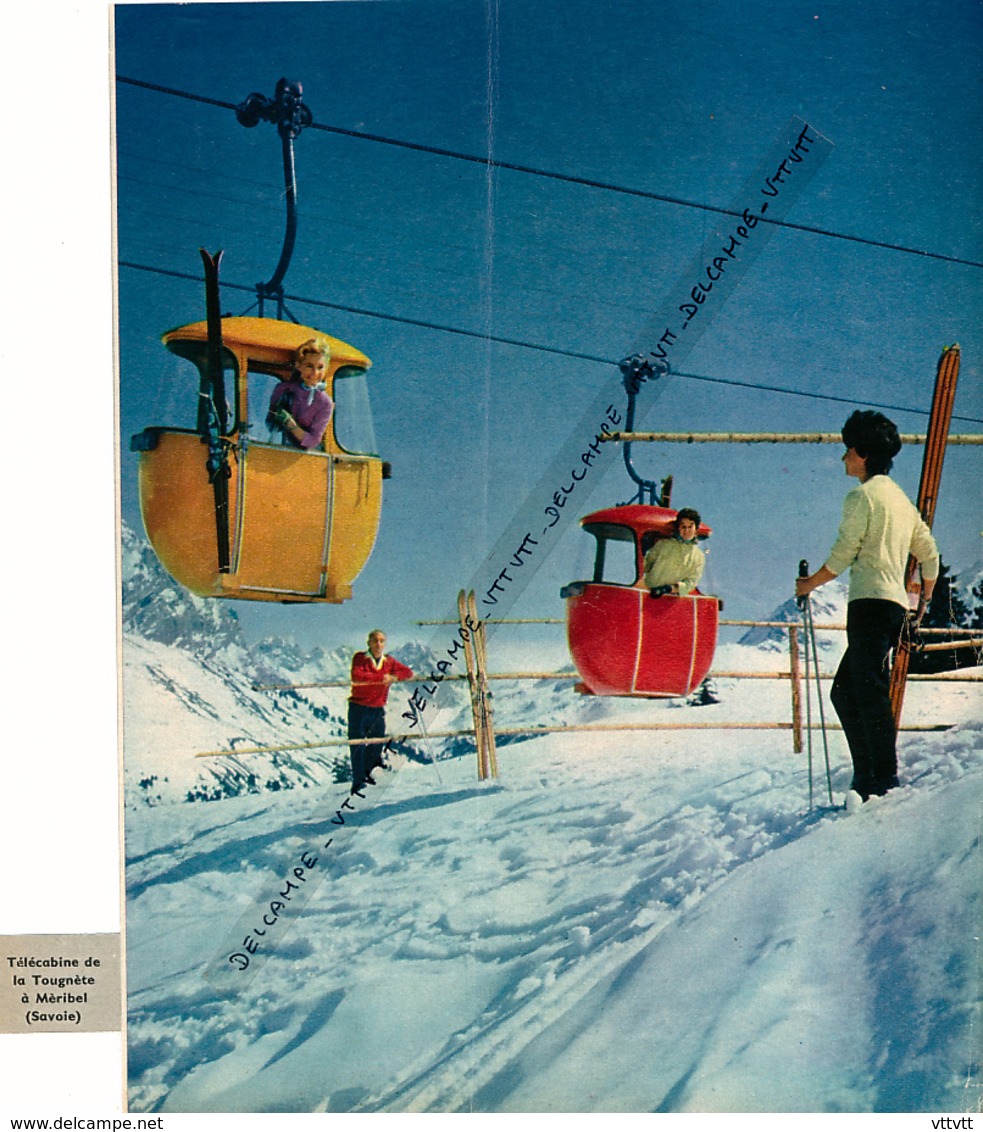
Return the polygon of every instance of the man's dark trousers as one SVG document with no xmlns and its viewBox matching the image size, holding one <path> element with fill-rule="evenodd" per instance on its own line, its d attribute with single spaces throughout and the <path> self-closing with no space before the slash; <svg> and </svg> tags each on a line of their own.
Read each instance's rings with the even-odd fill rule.
<svg viewBox="0 0 983 1132">
<path fill-rule="evenodd" d="M 384 708 L 366 706 L 349 700 L 348 711 L 348 737 L 353 740 L 384 737 L 386 733 L 385 714 Z M 363 784 L 374 767 L 381 765 L 382 760 L 383 744 L 358 744 L 351 744 L 350 752 L 353 785 L 356 789 Z"/>
</svg>

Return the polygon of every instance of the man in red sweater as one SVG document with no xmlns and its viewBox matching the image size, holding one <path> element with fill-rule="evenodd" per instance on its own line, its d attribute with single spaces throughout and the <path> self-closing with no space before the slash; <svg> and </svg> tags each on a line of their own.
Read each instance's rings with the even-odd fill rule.
<svg viewBox="0 0 983 1132">
<path fill-rule="evenodd" d="M 352 686 L 348 710 L 348 736 L 350 740 L 381 738 L 386 735 L 385 708 L 390 685 L 394 682 L 413 679 L 414 674 L 412 670 L 384 652 L 386 637 L 382 630 L 376 629 L 368 634 L 368 651 L 355 653 L 351 668 Z M 383 744 L 353 743 L 350 747 L 353 786 L 352 793 L 366 784 L 376 785 L 371 771 L 382 764 Z"/>
</svg>

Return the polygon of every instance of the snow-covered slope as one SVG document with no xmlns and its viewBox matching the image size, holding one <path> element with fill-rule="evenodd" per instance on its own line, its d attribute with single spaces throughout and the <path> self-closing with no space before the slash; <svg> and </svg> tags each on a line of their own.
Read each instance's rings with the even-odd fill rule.
<svg viewBox="0 0 983 1132">
<path fill-rule="evenodd" d="M 331 667 L 330 653 L 304 658 L 288 642 L 268 643 L 262 662 L 231 635 L 219 649 L 199 648 L 189 622 L 179 642 L 147 639 L 134 622 L 126 636 L 127 786 L 127 945 L 130 1102 L 134 1112 L 429 1111 L 975 1112 L 979 1104 L 979 840 L 983 742 L 978 685 L 912 683 L 905 703 L 907 724 L 952 724 L 948 731 L 905 732 L 901 738 L 902 787 L 850 816 L 828 806 L 824 748 L 815 736 L 811 788 L 807 753 L 793 754 L 787 730 L 586 731 L 547 735 L 499 747 L 500 779 L 478 783 L 473 756 L 436 748 L 436 762 L 402 761 L 350 811 L 346 785 L 331 783 L 332 749 L 194 760 L 194 751 L 340 734 L 344 689 L 276 694 L 251 687 L 257 671 L 310 673 Z M 788 682 L 717 680 L 718 703 L 697 707 L 666 701 L 621 702 L 575 696 L 568 681 L 495 688 L 499 724 L 734 723 L 789 719 Z M 241 921 L 262 923 L 263 898 L 305 851 L 319 858 L 306 879 L 303 905 L 246 980 L 220 992 L 206 974 Z M 717 669 L 776 671 L 784 658 L 768 645 L 722 647 Z M 830 780 L 837 801 L 850 781 L 843 737 L 829 734 Z M 493 641 L 492 667 L 511 670 L 504 632 Z M 834 665 L 842 634 L 821 660 Z M 209 804 L 164 804 L 215 795 Z"/>
<path fill-rule="evenodd" d="M 403 767 L 356 818 L 342 851 L 324 858 L 305 909 L 252 980 L 224 997 L 202 977 L 228 933 L 267 887 L 306 846 L 324 844 L 342 789 L 138 811 L 128 837 L 128 946 L 131 1103 L 135 1111 L 975 1111 L 978 984 L 980 730 L 965 726 L 905 743 L 905 787 L 852 815 L 808 810 L 805 764 L 776 737 L 660 735 L 548 736 L 504 749 L 499 783 L 479 785 L 470 759 Z M 835 784 L 844 786 L 843 754 L 835 753 Z"/>
</svg>

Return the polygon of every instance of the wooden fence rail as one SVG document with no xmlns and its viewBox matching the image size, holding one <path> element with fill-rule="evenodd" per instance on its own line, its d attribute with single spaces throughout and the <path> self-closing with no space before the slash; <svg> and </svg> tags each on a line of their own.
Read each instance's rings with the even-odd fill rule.
<svg viewBox="0 0 983 1132">
<path fill-rule="evenodd" d="M 394 734 L 375 740 L 356 740 L 367 745 L 427 739 L 474 737 L 479 756 L 479 777 L 497 773 L 494 743 L 496 737 L 516 737 L 568 732 L 611 732 L 707 730 L 776 730 L 791 731 L 793 752 L 801 753 L 805 733 L 821 729 L 822 724 L 803 723 L 802 710 L 804 698 L 800 632 L 804 626 L 798 621 L 724 621 L 720 624 L 784 629 L 788 636 L 789 668 L 767 672 L 748 670 L 711 670 L 707 679 L 764 680 L 786 680 L 790 682 L 792 720 L 752 722 L 605 722 L 517 727 L 494 725 L 490 710 L 475 712 L 473 729 Z M 578 673 L 525 671 L 492 673 L 485 670 L 487 645 L 483 635 L 480 672 L 476 653 L 469 672 L 444 674 L 443 680 L 469 681 L 478 693 L 485 681 L 580 681 Z M 195 757 L 206 758 L 349 746 L 355 741 L 340 737 L 310 742 L 237 748 L 202 752 Z M 350 680 L 334 680 L 291 684 L 254 684 L 252 689 L 274 691 L 317 688 L 350 688 Z M 939 682 L 983 682 L 983 674 L 958 672 L 911 675 L 908 679 Z M 980 630 L 947 628 L 921 631 L 958 638 L 969 635 L 970 641 L 958 640 L 959 647 L 980 647 L 983 642 L 972 636 Z M 559 619 L 489 619 L 481 624 L 545 624 L 564 623 Z M 897 730 L 907 732 L 946 731 L 952 724 L 939 724 L 903 725 Z M 810 672 L 810 681 L 831 681 L 833 672 Z M 816 630 L 845 630 L 845 624 L 815 625 Z M 953 647 L 954 641 L 924 647 L 928 649 Z M 842 731 L 840 724 L 826 723 L 826 731 Z M 457 622 L 417 622 L 417 624 L 458 624 Z M 471 703 L 481 701 L 477 695 Z"/>
<path fill-rule="evenodd" d="M 680 722 L 674 723 L 658 723 L 625 721 L 554 725 L 534 725 L 515 727 L 495 727 L 496 736 L 520 737 L 556 733 L 709 730 L 794 730 L 792 722 L 744 721 L 725 723 Z M 386 736 L 376 739 L 363 739 L 351 740 L 339 737 L 302 743 L 222 749 L 196 753 L 195 758 L 225 757 L 252 754 L 316 749 L 340 746 L 386 744 L 390 742 L 421 740 L 425 738 L 419 731 Z M 474 728 L 427 732 L 426 738 L 475 737 Z M 949 730 L 950 724 L 903 725 L 899 730 L 913 732 L 936 732 Z M 838 725 L 826 724 L 826 730 L 841 730 Z M 812 730 L 820 730 L 819 725 L 813 725 Z"/>
<path fill-rule="evenodd" d="M 736 443 L 799 444 L 826 444 L 843 445 L 841 433 L 807 432 L 681 432 L 623 431 L 609 433 L 601 437 L 603 441 L 616 443 L 620 442 L 705 443 Z M 950 434 L 947 439 L 947 445 L 966 446 L 983 446 L 983 434 Z M 900 434 L 900 441 L 906 445 L 920 445 L 925 443 L 927 434 Z"/>
</svg>

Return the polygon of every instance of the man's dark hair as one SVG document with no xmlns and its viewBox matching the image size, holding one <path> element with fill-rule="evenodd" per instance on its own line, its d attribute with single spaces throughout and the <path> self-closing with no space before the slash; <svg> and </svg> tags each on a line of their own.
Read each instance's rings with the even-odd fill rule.
<svg viewBox="0 0 983 1132">
<path fill-rule="evenodd" d="M 846 421 L 841 432 L 844 445 L 855 450 L 859 456 L 865 458 L 868 476 L 890 473 L 894 458 L 900 450 L 902 445 L 896 425 L 881 413 L 871 410 L 857 410 Z"/>
</svg>

